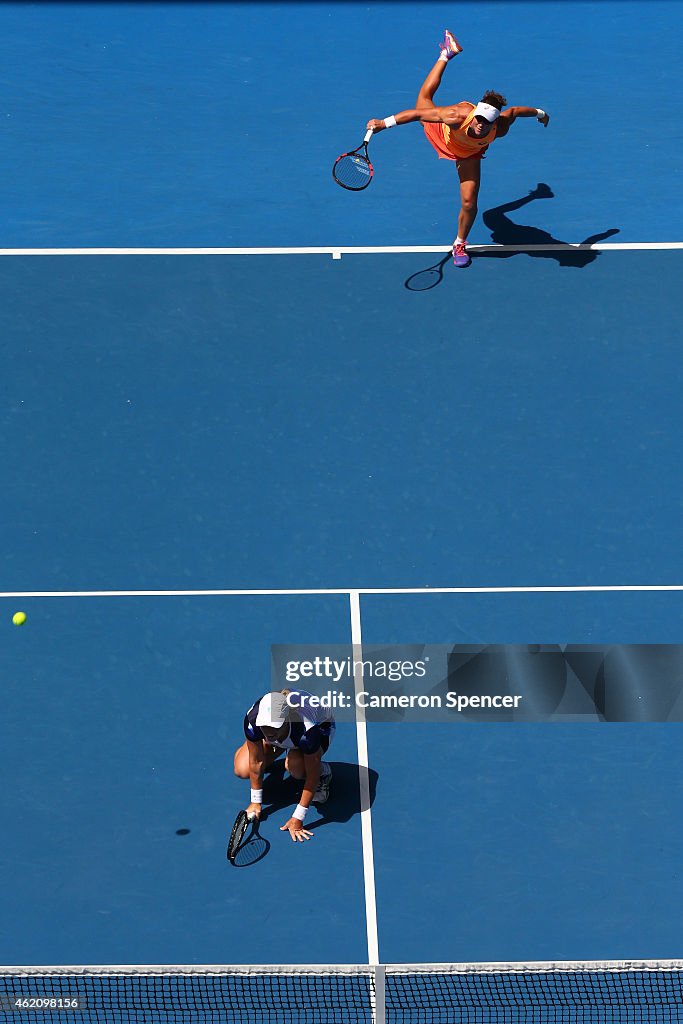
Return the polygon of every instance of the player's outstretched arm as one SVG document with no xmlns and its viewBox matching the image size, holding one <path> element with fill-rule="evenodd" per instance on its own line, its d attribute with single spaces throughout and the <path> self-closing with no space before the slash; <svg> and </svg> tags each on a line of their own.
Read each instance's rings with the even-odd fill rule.
<svg viewBox="0 0 683 1024">
<path fill-rule="evenodd" d="M 429 123 L 444 123 L 454 126 L 459 126 L 465 118 L 467 110 L 460 110 L 458 105 L 454 107 L 428 107 L 417 109 L 405 110 L 384 119 L 372 119 L 368 121 L 366 127 L 376 133 L 390 127 L 416 122 Z M 471 110 L 471 104 L 466 108 Z"/>
<path fill-rule="evenodd" d="M 538 121 L 546 128 L 549 122 L 549 114 L 540 108 L 536 108 L 524 106 L 516 106 L 508 108 L 501 113 L 501 118 L 505 118 L 511 125 L 517 117 L 536 117 Z"/>
</svg>

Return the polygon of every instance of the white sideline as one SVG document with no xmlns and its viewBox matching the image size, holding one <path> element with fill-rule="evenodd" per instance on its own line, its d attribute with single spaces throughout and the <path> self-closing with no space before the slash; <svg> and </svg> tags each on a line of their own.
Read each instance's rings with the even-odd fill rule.
<svg viewBox="0 0 683 1024">
<path fill-rule="evenodd" d="M 0 966 L 0 975 L 14 977 L 18 976 L 47 977 L 53 974 L 77 978 L 87 975 L 99 976 L 113 974 L 149 976 L 164 975 L 198 975 L 231 973 L 247 975 L 299 975 L 309 973 L 316 974 L 369 975 L 374 968 L 366 964 L 327 964 L 302 964 L 252 965 L 248 964 L 166 965 L 145 964 L 87 965 Z M 444 972 L 455 974 L 490 973 L 561 973 L 593 971 L 613 971 L 626 973 L 636 971 L 668 972 L 683 971 L 683 959 L 643 960 L 626 960 L 467 962 L 402 963 L 383 965 L 390 974 Z"/>
<path fill-rule="evenodd" d="M 451 243 L 442 245 L 290 247 L 145 247 L 39 248 L 12 248 L 0 249 L 0 256 L 93 256 L 210 255 L 243 256 L 276 255 L 327 255 L 338 260 L 343 255 L 421 253 L 443 254 L 451 251 Z M 683 242 L 623 242 L 619 243 L 559 243 L 543 245 L 520 245 L 468 244 L 469 251 L 490 252 L 583 251 L 645 251 L 650 250 L 659 251 L 683 249 Z"/>
<path fill-rule="evenodd" d="M 0 592 L 0 598 L 96 598 L 119 597 L 199 597 L 222 596 L 294 596 L 406 595 L 431 594 L 516 594 L 630 592 L 683 592 L 683 584 L 656 585 L 587 585 L 565 586 L 525 586 L 435 587 L 377 588 L 347 587 L 343 588 L 229 589 L 145 590 L 13 591 Z"/>
</svg>

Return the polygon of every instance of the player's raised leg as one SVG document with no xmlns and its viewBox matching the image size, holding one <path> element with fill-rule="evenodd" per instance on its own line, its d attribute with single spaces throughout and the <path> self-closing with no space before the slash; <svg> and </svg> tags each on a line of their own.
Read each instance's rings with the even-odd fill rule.
<svg viewBox="0 0 683 1024">
<path fill-rule="evenodd" d="M 425 107 L 434 106 L 433 97 L 439 86 L 447 63 L 462 51 L 462 46 L 449 30 L 445 30 L 443 41 L 440 45 L 441 53 L 434 66 L 421 86 L 416 103 L 416 109 L 420 109 Z"/>
</svg>

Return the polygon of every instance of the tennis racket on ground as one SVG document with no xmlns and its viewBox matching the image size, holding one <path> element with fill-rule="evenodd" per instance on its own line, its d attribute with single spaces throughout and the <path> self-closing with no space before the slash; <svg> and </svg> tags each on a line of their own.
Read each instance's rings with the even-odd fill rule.
<svg viewBox="0 0 683 1024">
<path fill-rule="evenodd" d="M 243 840 L 248 827 L 252 820 L 247 814 L 246 810 L 241 810 L 236 817 L 229 840 L 227 848 L 227 859 L 233 862 Z"/>
<path fill-rule="evenodd" d="M 360 191 L 366 188 L 371 183 L 374 171 L 368 156 L 368 143 L 373 133 L 373 129 L 368 129 L 362 144 L 353 151 L 340 155 L 335 162 L 332 171 L 333 179 L 343 188 L 353 191 Z"/>
</svg>

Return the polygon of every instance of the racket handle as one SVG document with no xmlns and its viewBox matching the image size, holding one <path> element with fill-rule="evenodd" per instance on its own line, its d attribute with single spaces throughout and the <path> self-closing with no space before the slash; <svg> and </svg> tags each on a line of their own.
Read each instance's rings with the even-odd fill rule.
<svg viewBox="0 0 683 1024">
<path fill-rule="evenodd" d="M 368 143 L 373 134 L 374 129 L 370 128 L 367 132 L 364 138 L 364 143 Z"/>
</svg>

